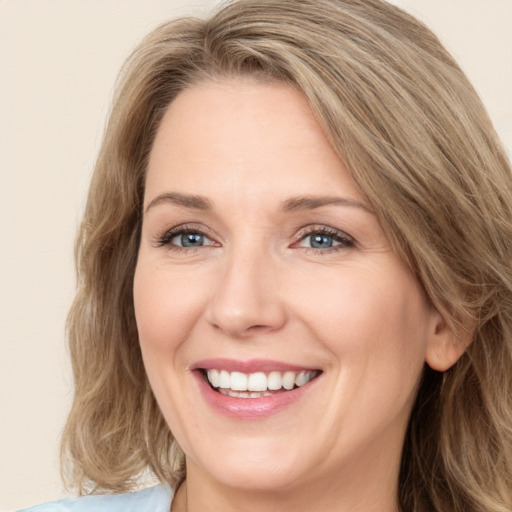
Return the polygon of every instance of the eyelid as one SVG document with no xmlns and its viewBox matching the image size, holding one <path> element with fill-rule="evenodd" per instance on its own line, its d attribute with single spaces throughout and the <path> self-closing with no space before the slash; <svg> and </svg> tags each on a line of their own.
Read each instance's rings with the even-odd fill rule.
<svg viewBox="0 0 512 512">
<path fill-rule="evenodd" d="M 344 231 L 326 225 L 318 224 L 306 226 L 300 229 L 295 236 L 296 240 L 291 247 L 300 247 L 298 244 L 303 241 L 306 237 L 316 233 L 324 234 L 332 237 L 341 243 L 338 245 L 331 248 L 323 249 L 301 247 L 303 248 L 325 253 L 330 251 L 337 250 L 340 248 L 344 248 L 353 247 L 356 243 L 355 238 Z"/>
<path fill-rule="evenodd" d="M 155 247 L 162 247 L 167 246 L 179 249 L 192 250 L 196 248 L 184 248 L 170 243 L 173 238 L 184 233 L 198 233 L 208 238 L 214 242 L 214 244 L 205 246 L 202 247 L 209 247 L 219 245 L 218 238 L 214 232 L 209 228 L 203 225 L 195 223 L 183 223 L 163 230 L 155 237 L 154 244 Z"/>
<path fill-rule="evenodd" d="M 209 247 L 218 247 L 221 245 L 218 241 L 219 237 L 211 229 L 204 225 L 196 223 L 184 223 L 168 228 L 162 230 L 155 238 L 153 244 L 157 248 L 166 246 L 170 249 L 178 251 L 181 250 L 189 251 Z M 318 252 L 325 253 L 342 249 L 353 247 L 356 243 L 354 238 L 344 231 L 322 224 L 313 224 L 301 228 L 296 233 L 292 248 L 301 248 Z M 198 247 L 182 247 L 178 245 L 171 244 L 171 240 L 175 237 L 184 233 L 197 233 L 206 237 L 211 240 L 214 244 Z M 334 238 L 339 244 L 330 248 L 321 249 L 310 247 L 301 247 L 299 245 L 306 237 L 316 233 L 324 234 Z"/>
</svg>

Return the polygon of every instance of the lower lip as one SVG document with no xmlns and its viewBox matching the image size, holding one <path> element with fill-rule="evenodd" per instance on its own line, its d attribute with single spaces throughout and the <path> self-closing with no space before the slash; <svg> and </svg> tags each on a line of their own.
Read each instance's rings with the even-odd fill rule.
<svg viewBox="0 0 512 512">
<path fill-rule="evenodd" d="M 265 418 L 275 414 L 283 410 L 289 406 L 301 400 L 318 377 L 304 385 L 289 391 L 285 391 L 268 396 L 259 398 L 238 398 L 224 395 L 212 389 L 202 373 L 198 371 L 194 371 L 193 373 L 198 381 L 201 393 L 208 404 L 217 412 L 229 417 L 240 419 L 256 419 Z"/>
</svg>

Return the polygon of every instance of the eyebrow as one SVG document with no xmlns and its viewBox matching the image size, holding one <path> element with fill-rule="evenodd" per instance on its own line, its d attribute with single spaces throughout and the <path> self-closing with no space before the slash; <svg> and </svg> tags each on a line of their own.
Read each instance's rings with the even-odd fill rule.
<svg viewBox="0 0 512 512">
<path fill-rule="evenodd" d="M 362 209 L 369 213 L 373 214 L 374 212 L 367 206 L 363 203 L 351 198 L 332 196 L 319 196 L 309 195 L 307 196 L 301 196 L 293 197 L 285 201 L 282 205 L 282 209 L 288 212 L 309 210 L 331 205 L 353 207 Z"/>
<path fill-rule="evenodd" d="M 183 194 L 172 192 L 168 193 L 160 194 L 151 201 L 146 208 L 146 213 L 151 209 L 156 206 L 163 203 L 169 203 L 188 208 L 203 210 L 212 210 L 212 206 L 209 200 L 203 196 Z"/>
<path fill-rule="evenodd" d="M 298 196 L 290 198 L 283 202 L 281 206 L 283 211 L 290 212 L 310 210 L 332 205 L 353 207 L 361 209 L 373 215 L 373 211 L 363 203 L 351 198 L 332 196 L 321 196 L 307 195 L 305 196 Z M 204 196 L 184 194 L 173 192 L 160 194 L 150 202 L 146 208 L 146 213 L 156 205 L 168 203 L 193 209 L 212 211 L 213 208 L 211 202 Z"/>
</svg>

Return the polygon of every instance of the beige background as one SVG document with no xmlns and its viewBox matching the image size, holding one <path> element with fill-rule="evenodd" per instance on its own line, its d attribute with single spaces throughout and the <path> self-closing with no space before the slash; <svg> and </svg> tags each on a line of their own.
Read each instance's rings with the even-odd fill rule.
<svg viewBox="0 0 512 512">
<path fill-rule="evenodd" d="M 89 177 L 101 136 L 115 76 L 124 58 L 143 35 L 162 21 L 178 15 L 205 13 L 217 0 L 81 0 L 0 0 L 0 165 L 1 173 L 0 206 L 0 315 L 1 339 L 0 378 L 0 511 L 13 509 L 64 495 L 59 476 L 57 456 L 59 434 L 70 399 L 71 381 L 64 339 L 64 320 L 73 295 L 74 281 L 72 249 L 75 230 L 83 207 Z M 507 147 L 512 151 L 512 0 L 394 0 L 429 24 L 458 59 L 480 93 Z"/>
</svg>

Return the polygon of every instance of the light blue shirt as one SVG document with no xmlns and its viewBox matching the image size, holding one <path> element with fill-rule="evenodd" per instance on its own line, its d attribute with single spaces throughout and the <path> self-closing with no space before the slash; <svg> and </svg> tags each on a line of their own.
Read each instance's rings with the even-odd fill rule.
<svg viewBox="0 0 512 512">
<path fill-rule="evenodd" d="M 114 495 L 91 495 L 75 498 L 67 498 L 27 508 L 18 512 L 169 512 L 172 496 L 172 491 L 168 486 L 164 485 L 153 487 L 136 492 Z"/>
</svg>

